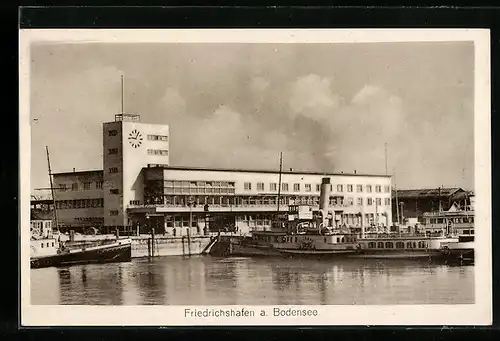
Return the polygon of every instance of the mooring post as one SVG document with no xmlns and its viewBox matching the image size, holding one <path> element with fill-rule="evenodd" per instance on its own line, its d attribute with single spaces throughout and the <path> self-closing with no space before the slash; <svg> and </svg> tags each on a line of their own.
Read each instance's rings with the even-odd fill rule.
<svg viewBox="0 0 500 341">
<path fill-rule="evenodd" d="M 155 246 L 154 242 L 155 244 L 155 230 L 153 227 L 151 230 L 151 249 L 152 257 L 154 257 Z"/>
</svg>

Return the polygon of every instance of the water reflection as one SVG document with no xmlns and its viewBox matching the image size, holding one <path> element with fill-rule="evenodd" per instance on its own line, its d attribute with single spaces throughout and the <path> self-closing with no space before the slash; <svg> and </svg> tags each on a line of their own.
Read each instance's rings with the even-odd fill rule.
<svg viewBox="0 0 500 341">
<path fill-rule="evenodd" d="M 390 261 L 366 260 L 306 260 L 231 258 L 196 257 L 172 257 L 148 259 L 140 259 L 125 263 L 89 265 L 61 268 L 31 269 L 32 296 L 33 304 L 143 305 L 223 305 L 246 304 L 251 305 L 332 304 L 461 304 L 474 302 L 474 266 L 452 266 L 396 260 Z"/>
</svg>

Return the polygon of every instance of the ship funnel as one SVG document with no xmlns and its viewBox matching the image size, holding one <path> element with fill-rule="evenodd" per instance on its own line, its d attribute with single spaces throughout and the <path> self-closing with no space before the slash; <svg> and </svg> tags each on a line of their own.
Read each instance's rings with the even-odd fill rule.
<svg viewBox="0 0 500 341">
<path fill-rule="evenodd" d="M 325 227 L 329 227 L 330 225 L 328 217 L 328 212 L 330 196 L 331 189 L 330 178 L 326 177 L 321 179 L 323 180 L 322 181 L 320 191 L 320 197 L 319 208 L 322 215 L 321 220 L 322 225 Z"/>
<path fill-rule="evenodd" d="M 326 178 L 322 178 L 322 181 L 320 191 L 320 196 L 319 209 L 324 211 L 327 212 L 329 204 L 330 195 L 331 189 L 330 178 L 324 177 Z"/>
</svg>

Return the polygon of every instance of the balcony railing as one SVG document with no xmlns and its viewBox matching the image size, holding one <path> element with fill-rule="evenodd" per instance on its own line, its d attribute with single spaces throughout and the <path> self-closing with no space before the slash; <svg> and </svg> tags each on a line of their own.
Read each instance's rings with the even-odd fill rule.
<svg viewBox="0 0 500 341">
<path fill-rule="evenodd" d="M 261 203 L 259 204 L 240 204 L 236 205 L 224 204 L 209 204 L 208 212 L 234 212 L 257 211 L 277 211 L 277 204 L 269 204 Z M 126 209 L 137 210 L 153 210 L 157 212 L 204 212 L 204 205 L 200 204 L 195 206 L 190 206 L 179 204 L 145 204 L 143 205 L 128 205 Z M 332 205 L 328 206 L 328 210 L 343 210 L 347 208 L 353 208 L 357 206 L 344 204 L 342 205 Z M 297 204 L 280 204 L 280 212 L 288 212 L 291 206 L 297 206 Z M 312 207 L 313 210 L 319 210 L 319 205 L 304 205 Z M 384 213 L 382 209 L 379 208 L 380 213 Z"/>
</svg>

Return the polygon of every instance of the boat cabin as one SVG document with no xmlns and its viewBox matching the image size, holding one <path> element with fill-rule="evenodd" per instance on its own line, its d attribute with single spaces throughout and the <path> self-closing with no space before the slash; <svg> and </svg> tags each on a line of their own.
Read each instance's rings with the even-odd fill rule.
<svg viewBox="0 0 500 341">
<path fill-rule="evenodd" d="M 474 211 L 455 210 L 452 206 L 449 211 L 441 212 L 430 212 L 424 213 L 424 215 L 421 219 L 421 223 L 426 232 L 446 231 L 446 234 L 469 235 L 474 235 Z"/>
<path fill-rule="evenodd" d="M 30 240 L 30 257 L 35 257 L 55 255 L 58 253 L 58 248 L 59 246 L 57 240 L 53 238 L 46 239 Z"/>
</svg>

